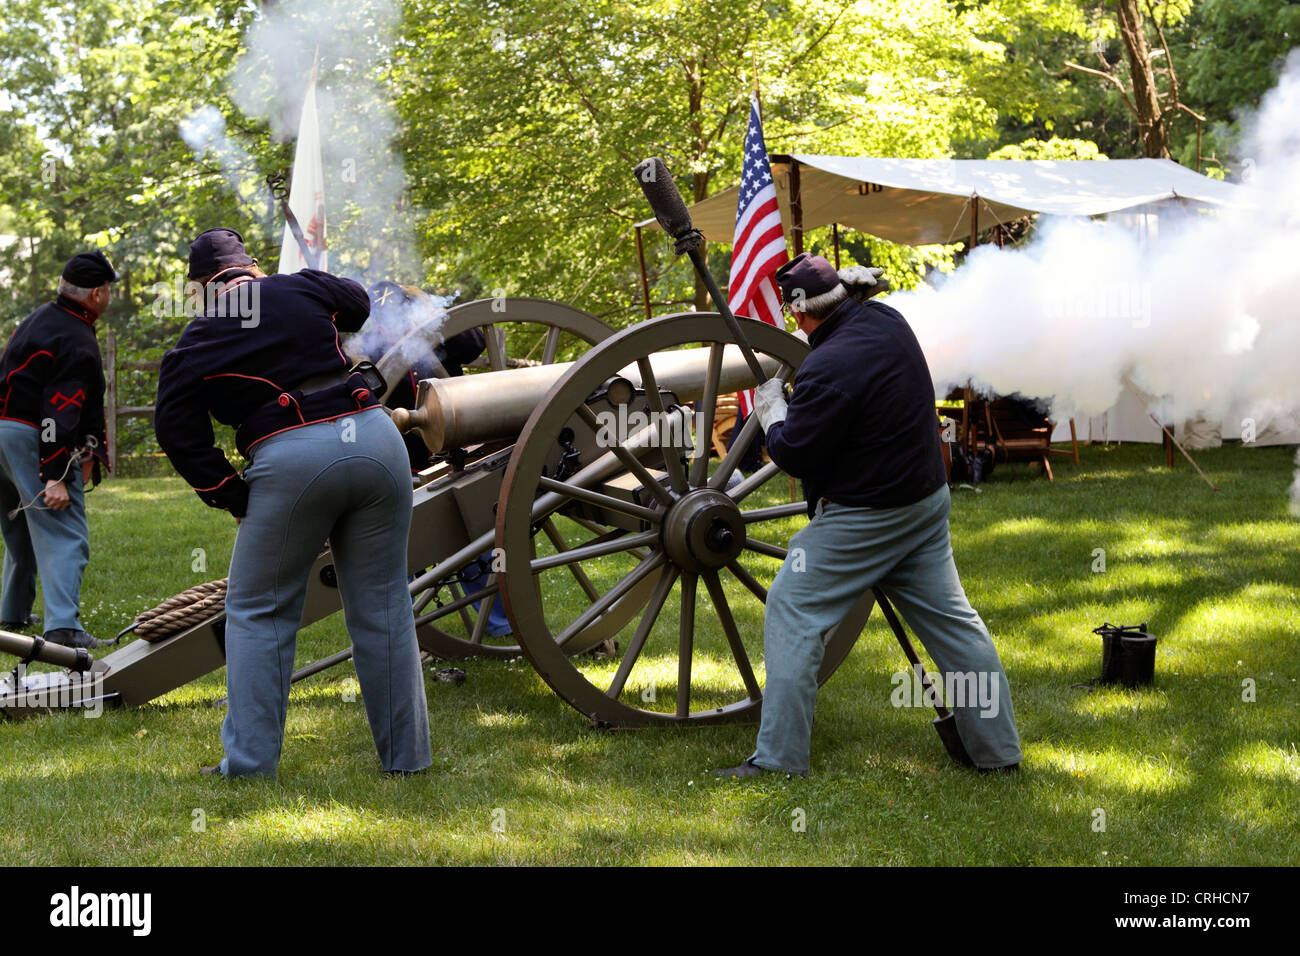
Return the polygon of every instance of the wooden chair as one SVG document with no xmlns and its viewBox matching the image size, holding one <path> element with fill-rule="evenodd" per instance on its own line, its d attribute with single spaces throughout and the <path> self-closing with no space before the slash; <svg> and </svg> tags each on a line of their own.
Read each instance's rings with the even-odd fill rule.
<svg viewBox="0 0 1300 956">
<path fill-rule="evenodd" d="M 942 400 L 935 402 L 941 441 L 941 447 L 946 473 L 951 480 L 953 463 L 952 454 L 952 445 L 964 442 L 967 431 L 967 403 L 962 391 L 958 390 Z"/>
<path fill-rule="evenodd" d="M 739 407 L 737 395 L 718 395 L 716 402 L 716 408 L 711 439 L 713 452 L 720 458 L 725 457 L 729 440 L 739 416 Z"/>
<path fill-rule="evenodd" d="M 1078 443 L 1075 420 L 1072 417 L 1069 422 L 1071 437 L 1071 450 L 1059 449 L 1051 449 L 1051 454 L 1068 456 L 1072 456 L 1075 465 L 1079 465 L 1080 461 L 1078 447 Z"/>
<path fill-rule="evenodd" d="M 993 452 L 995 462 L 1007 462 L 1026 461 L 1039 463 L 1050 482 L 1054 480 L 1050 466 L 1051 436 L 1054 425 L 1046 416 L 1035 411 L 1028 403 L 1005 397 L 982 402 L 982 421 L 976 425 L 976 451 L 989 447 Z"/>
</svg>

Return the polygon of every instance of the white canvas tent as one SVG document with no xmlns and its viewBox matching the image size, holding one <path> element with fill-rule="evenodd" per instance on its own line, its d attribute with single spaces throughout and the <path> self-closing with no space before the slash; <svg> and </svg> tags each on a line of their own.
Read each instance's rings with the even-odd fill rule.
<svg viewBox="0 0 1300 956">
<path fill-rule="evenodd" d="M 795 254 L 802 251 L 804 230 L 829 226 L 844 226 L 885 240 L 914 245 L 975 240 L 979 230 L 1029 215 L 1091 216 L 1121 214 L 1124 225 L 1155 238 L 1160 214 L 1192 208 L 1233 205 L 1243 201 L 1239 186 L 1212 179 L 1165 159 L 1080 160 L 930 160 L 796 154 L 769 156 L 782 219 Z M 1077 421 L 1080 440 L 1160 442 L 1161 434 L 1142 401 L 1127 393 L 1105 414 Z M 732 242 L 739 187 L 732 187 L 689 207 L 695 225 L 709 241 Z M 1069 440 L 1068 423 L 1062 422 L 1053 440 Z M 653 218 L 637 224 L 638 230 L 659 227 Z M 1279 434 L 1282 440 L 1300 441 L 1300 435 Z M 1224 425 L 1225 436 L 1239 429 Z"/>
<path fill-rule="evenodd" d="M 1032 214 L 1095 216 L 1171 200 L 1214 206 L 1237 202 L 1238 187 L 1200 175 L 1167 159 L 1049 161 L 941 160 L 799 155 L 770 157 L 782 218 L 798 252 L 804 230 L 839 224 L 890 241 L 914 245 L 953 242 L 967 237 L 972 220 L 982 228 Z M 733 186 L 690 207 L 695 226 L 711 241 L 731 242 L 734 230 L 738 188 Z M 652 218 L 637 225 L 658 228 Z"/>
</svg>

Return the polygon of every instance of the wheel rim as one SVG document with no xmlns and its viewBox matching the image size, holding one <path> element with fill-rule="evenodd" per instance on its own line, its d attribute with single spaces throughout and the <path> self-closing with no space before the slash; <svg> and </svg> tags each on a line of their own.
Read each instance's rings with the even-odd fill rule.
<svg viewBox="0 0 1300 956">
<path fill-rule="evenodd" d="M 689 313 L 659 318 L 620 332 L 592 350 L 555 384 L 524 427 L 504 479 L 497 509 L 497 542 L 507 556 L 502 594 L 523 650 L 545 681 L 565 700 L 598 724 L 629 726 L 663 723 L 715 723 L 756 718 L 762 693 L 752 660 L 761 644 L 761 614 L 765 585 L 786 550 L 758 529 L 779 521 L 786 530 L 804 511 L 803 503 L 771 503 L 773 480 L 785 475 L 771 462 L 738 483 L 729 479 L 746 441 L 758 431 L 753 415 L 733 448 L 710 473 L 708 455 L 685 462 L 672 453 L 661 456 L 662 482 L 642 461 L 634 440 L 612 444 L 608 455 L 632 482 L 640 501 L 614 500 L 581 472 L 559 482 L 544 473 L 561 429 L 592 425 L 595 415 L 586 403 L 626 366 L 640 369 L 648 412 L 674 414 L 657 391 L 647 355 L 701 341 L 710 347 L 703 396 L 696 402 L 697 428 L 711 431 L 724 345 L 735 343 L 720 315 Z M 604 592 L 575 617 L 547 607 L 547 577 L 564 565 L 565 555 L 541 555 L 521 565 L 511 556 L 528 553 L 534 526 L 543 518 L 558 522 L 556 501 L 617 510 L 627 523 L 624 533 L 599 542 L 580 542 L 573 550 L 587 569 L 617 563 L 614 573 L 605 575 Z M 639 612 L 620 623 L 621 646 L 615 659 L 603 665 L 574 660 L 567 654 L 571 642 L 609 602 L 644 591 Z M 794 370 L 807 354 L 807 347 L 780 329 L 742 319 L 753 349 Z M 866 614 L 860 609 L 829 635 L 821 681 L 834 671 L 856 639 Z M 704 596 L 712 613 L 702 614 Z"/>
<path fill-rule="evenodd" d="M 486 341 L 486 369 L 500 371 L 511 367 L 512 360 L 540 364 L 550 364 L 564 360 L 575 347 L 596 345 L 615 333 L 609 325 L 589 313 L 568 304 L 533 297 L 509 297 L 475 300 L 449 308 L 441 332 L 447 339 L 474 328 L 484 329 Z M 480 368 L 479 364 L 472 363 L 465 367 L 472 372 Z M 539 326 L 535 331 L 520 330 L 519 326 Z"/>
<path fill-rule="evenodd" d="M 478 327 L 485 331 L 487 366 L 496 372 L 511 367 L 513 362 L 549 364 L 562 360 L 578 346 L 592 347 L 615 334 L 613 328 L 594 316 L 569 304 L 529 296 L 474 300 L 449 308 L 441 332 L 447 339 Z M 454 659 L 475 657 L 512 658 L 522 654 L 518 643 L 511 639 L 494 639 L 487 633 L 488 609 L 498 590 L 497 576 L 488 569 L 473 578 L 472 591 L 467 591 L 465 577 L 474 563 L 473 559 L 455 570 L 435 586 L 412 593 L 416 610 L 417 634 L 421 647 L 437 656 Z M 596 630 L 583 636 L 589 646 L 604 640 Z M 612 627 L 616 621 L 612 617 L 603 627 Z M 471 375 L 476 369 L 471 365 L 466 368 Z"/>
</svg>

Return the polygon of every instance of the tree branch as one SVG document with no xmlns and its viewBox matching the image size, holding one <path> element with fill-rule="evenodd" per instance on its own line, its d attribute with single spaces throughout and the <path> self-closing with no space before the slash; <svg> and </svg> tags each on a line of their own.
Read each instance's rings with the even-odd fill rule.
<svg viewBox="0 0 1300 956">
<path fill-rule="evenodd" d="M 787 61 L 787 70 L 799 63 L 812 53 L 816 48 L 831 32 L 847 12 L 854 6 L 856 2 L 847 2 L 825 27 L 809 44 L 805 49 Z"/>
<path fill-rule="evenodd" d="M 1072 69 L 1103 78 L 1116 86 L 1124 100 L 1125 105 L 1135 117 L 1139 115 L 1135 105 L 1131 99 L 1121 80 L 1111 73 L 1083 66 L 1067 60 L 1065 64 L 1067 69 Z"/>
</svg>

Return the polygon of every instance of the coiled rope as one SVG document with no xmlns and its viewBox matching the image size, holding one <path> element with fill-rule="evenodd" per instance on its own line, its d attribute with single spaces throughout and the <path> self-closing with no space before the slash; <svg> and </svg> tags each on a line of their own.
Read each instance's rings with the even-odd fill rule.
<svg viewBox="0 0 1300 956">
<path fill-rule="evenodd" d="M 224 609 L 228 577 L 198 585 L 168 599 L 151 609 L 140 613 L 132 624 L 119 633 L 119 638 L 129 632 L 134 632 L 136 636 L 149 642 L 155 642 L 186 629 L 205 620 Z"/>
</svg>

